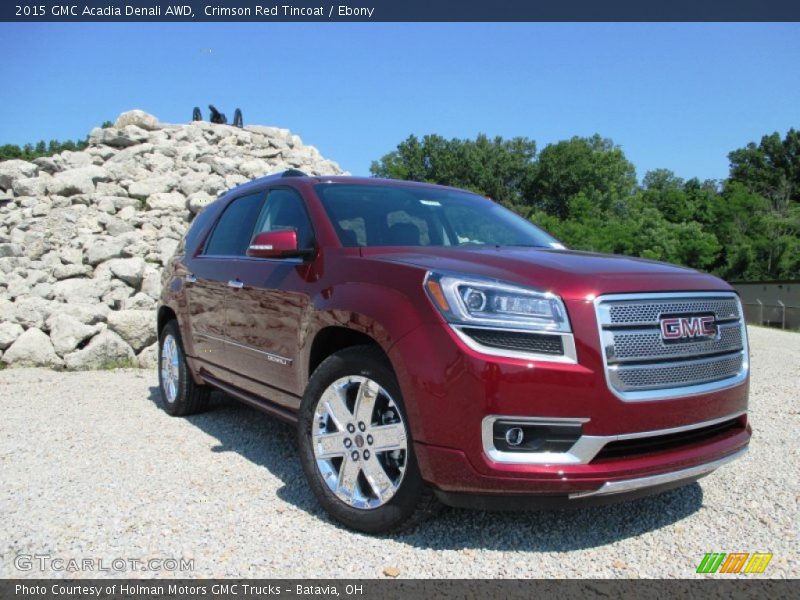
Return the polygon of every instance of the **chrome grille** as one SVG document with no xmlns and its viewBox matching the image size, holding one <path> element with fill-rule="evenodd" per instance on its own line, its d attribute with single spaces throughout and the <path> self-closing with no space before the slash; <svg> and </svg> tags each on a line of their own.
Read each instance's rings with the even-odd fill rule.
<svg viewBox="0 0 800 600">
<path fill-rule="evenodd" d="M 719 326 L 719 335 L 715 340 L 678 344 L 664 344 L 659 331 L 650 329 L 627 331 L 604 331 L 604 341 L 609 353 L 608 359 L 620 362 L 664 359 L 673 357 L 696 356 L 737 351 L 743 348 L 741 326 L 738 322 Z"/>
<path fill-rule="evenodd" d="M 595 302 L 608 386 L 621 399 L 629 401 L 649 400 L 711 391 L 739 383 L 746 378 L 748 367 L 746 333 L 739 299 L 733 293 L 665 293 L 600 296 Z M 661 338 L 660 321 L 661 316 L 694 316 L 714 314 L 717 330 L 716 337 L 666 344 Z"/>
<path fill-rule="evenodd" d="M 641 300 L 624 303 L 615 303 L 607 305 L 608 317 L 604 322 L 614 325 L 652 324 L 657 322 L 660 314 L 680 314 L 715 313 L 717 321 L 739 319 L 741 315 L 737 298 L 725 299 L 711 298 L 709 299 L 679 299 L 667 301 L 653 301 Z"/>
<path fill-rule="evenodd" d="M 618 382 L 622 388 L 638 390 L 701 384 L 731 377 L 738 373 L 742 365 L 742 358 L 740 353 L 735 356 L 722 359 L 708 359 L 697 361 L 655 365 L 620 367 L 612 366 L 609 371 L 613 382 Z"/>
</svg>

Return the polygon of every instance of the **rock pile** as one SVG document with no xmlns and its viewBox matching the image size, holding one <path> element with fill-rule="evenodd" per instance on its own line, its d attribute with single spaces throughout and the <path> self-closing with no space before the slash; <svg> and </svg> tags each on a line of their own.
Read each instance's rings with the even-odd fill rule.
<svg viewBox="0 0 800 600">
<path fill-rule="evenodd" d="M 87 149 L 27 161 L 15 160 L 0 162 L 0 361 L 7 365 L 81 369 L 102 368 L 121 365 L 151 367 L 156 365 L 155 311 L 163 265 L 170 258 L 193 216 L 223 191 L 256 177 L 294 167 L 311 174 L 342 174 L 341 168 L 285 129 L 250 125 L 243 129 L 202 122 L 185 125 L 162 124 L 153 116 L 138 110 L 121 114 L 113 127 L 93 129 Z"/>
</svg>

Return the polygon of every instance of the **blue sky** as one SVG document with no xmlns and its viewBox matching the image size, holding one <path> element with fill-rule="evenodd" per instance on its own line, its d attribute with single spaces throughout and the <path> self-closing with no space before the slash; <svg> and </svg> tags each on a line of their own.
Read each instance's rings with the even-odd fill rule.
<svg viewBox="0 0 800 600">
<path fill-rule="evenodd" d="M 189 121 L 192 106 L 213 103 L 231 118 L 235 107 L 242 107 L 245 122 L 287 127 L 354 174 L 367 174 L 370 164 L 410 134 L 438 133 L 447 137 L 473 137 L 478 134 L 533 137 L 541 148 L 556 140 L 599 133 L 620 144 L 641 178 L 650 168 L 670 168 L 682 177 L 725 178 L 728 168 L 726 153 L 768 133 L 800 126 L 800 24 L 121 24 L 2 24 L 0 30 L 4 53 L 0 66 L 0 144 L 83 137 L 91 128 L 130 108 L 141 108 L 168 122 Z"/>
</svg>

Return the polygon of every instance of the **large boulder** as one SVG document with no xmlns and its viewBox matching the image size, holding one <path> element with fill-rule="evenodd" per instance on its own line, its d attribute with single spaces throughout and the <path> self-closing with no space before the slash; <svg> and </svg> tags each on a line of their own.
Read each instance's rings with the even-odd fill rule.
<svg viewBox="0 0 800 600">
<path fill-rule="evenodd" d="M 26 295 L 15 298 L 13 314 L 12 317 L 15 322 L 21 325 L 25 328 L 43 328 L 45 322 L 52 313 L 53 307 L 53 303 L 38 296 L 32 295 Z"/>
<path fill-rule="evenodd" d="M 24 331 L 23 327 L 16 323 L 13 323 L 9 321 L 2 321 L 0 324 L 0 350 L 5 350 L 14 343 Z"/>
<path fill-rule="evenodd" d="M 120 114 L 114 125 L 117 128 L 123 128 L 129 125 L 133 125 L 146 130 L 153 130 L 160 129 L 161 126 L 158 119 L 154 116 L 139 109 L 134 109 Z"/>
<path fill-rule="evenodd" d="M 92 325 L 105 322 L 110 311 L 109 307 L 104 304 L 92 302 L 87 302 L 83 303 L 77 302 L 72 302 L 68 304 L 58 305 L 58 314 L 62 314 L 72 316 L 83 324 Z M 51 327 L 49 318 L 46 326 Z"/>
<path fill-rule="evenodd" d="M 38 172 L 38 168 L 36 164 L 26 161 L 14 159 L 0 162 L 0 189 L 8 190 L 12 189 L 13 183 L 18 179 L 34 177 Z"/>
<path fill-rule="evenodd" d="M 80 350 L 67 354 L 64 358 L 67 368 L 71 370 L 83 370 L 111 368 L 121 366 L 132 366 L 136 357 L 131 347 L 117 334 L 106 330 L 93 337 L 87 346 Z"/>
<path fill-rule="evenodd" d="M 0 258 L 11 257 L 16 257 L 24 255 L 24 249 L 20 244 L 16 243 L 0 243 Z"/>
<path fill-rule="evenodd" d="M 174 186 L 177 178 L 166 174 L 161 176 L 149 177 L 143 180 L 135 181 L 129 185 L 127 192 L 131 197 L 144 200 L 155 194 L 169 192 Z"/>
<path fill-rule="evenodd" d="M 60 313 L 51 317 L 47 323 L 50 329 L 50 339 L 57 354 L 63 356 L 68 353 L 75 351 L 81 343 L 90 338 L 97 332 L 97 327 L 85 324 L 76 318 L 64 313 Z"/>
<path fill-rule="evenodd" d="M 160 258 L 160 262 L 165 265 L 167 264 L 174 254 L 179 244 L 179 240 L 168 238 L 164 238 L 158 241 L 157 247 Z"/>
<path fill-rule="evenodd" d="M 47 181 L 47 191 L 52 195 L 56 195 L 68 197 L 78 194 L 92 194 L 95 190 L 95 182 L 100 181 L 107 180 L 109 176 L 103 168 L 93 165 L 84 167 L 75 168 L 60 172 L 55 175 Z"/>
<path fill-rule="evenodd" d="M 27 196 L 36 197 L 45 195 L 47 189 L 47 185 L 50 178 L 48 174 L 43 176 L 17 179 L 13 182 L 12 186 L 15 196 Z"/>
<path fill-rule="evenodd" d="M 158 364 L 159 352 L 158 343 L 156 342 L 140 352 L 137 357 L 138 366 L 141 368 L 157 368 Z"/>
<path fill-rule="evenodd" d="M 106 263 L 114 276 L 128 284 L 134 288 L 138 289 L 141 284 L 146 264 L 143 258 L 138 257 L 114 259 L 110 260 Z"/>
<path fill-rule="evenodd" d="M 27 367 L 60 367 L 64 364 L 62 360 L 56 353 L 49 337 L 39 329 L 31 328 L 20 335 L 17 339 L 5 352 L 2 357 L 1 361 L 12 366 Z"/>
<path fill-rule="evenodd" d="M 137 353 L 157 340 L 156 325 L 156 311 L 142 310 L 121 310 L 110 312 L 107 319 L 109 328 L 119 334 Z"/>
<path fill-rule="evenodd" d="M 89 264 L 94 266 L 114 258 L 121 257 L 126 244 L 124 241 L 116 238 L 95 242 L 90 245 L 86 248 L 86 259 Z"/>
<path fill-rule="evenodd" d="M 71 278 L 58 281 L 53 284 L 53 290 L 54 298 L 59 301 L 69 303 L 97 303 L 110 289 L 110 281 L 98 278 Z"/>
<path fill-rule="evenodd" d="M 186 198 L 181 194 L 176 192 L 168 193 L 159 192 L 150 195 L 146 201 L 146 205 L 149 209 L 156 210 L 162 210 L 178 212 L 185 210 L 187 205 Z"/>
<path fill-rule="evenodd" d="M 148 131 L 136 125 L 127 125 L 121 128 L 114 127 L 104 128 L 96 128 L 92 130 L 89 136 L 89 143 L 96 146 L 101 145 L 109 146 L 115 148 L 126 148 L 144 142 L 148 136 Z"/>
</svg>

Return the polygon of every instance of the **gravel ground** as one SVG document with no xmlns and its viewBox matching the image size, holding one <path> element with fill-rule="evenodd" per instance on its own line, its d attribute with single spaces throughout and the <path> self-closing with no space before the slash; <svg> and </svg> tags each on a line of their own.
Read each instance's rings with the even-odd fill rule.
<svg viewBox="0 0 800 600">
<path fill-rule="evenodd" d="M 352 533 L 329 521 L 308 491 L 295 453 L 291 428 L 220 395 L 210 412 L 187 419 L 170 418 L 158 408 L 156 372 L 133 370 L 69 373 L 30 369 L 0 371 L 0 396 L 4 412 L 0 427 L 0 577 L 41 576 L 94 576 L 93 572 L 73 573 L 52 569 L 20 571 L 14 567 L 18 554 L 43 554 L 65 559 L 93 558 L 108 567 L 115 558 L 138 559 L 181 557 L 194 560 L 194 571 L 159 571 L 158 576 L 329 577 L 383 577 L 387 569 L 405 577 L 692 577 L 704 552 L 771 551 L 775 555 L 764 576 L 798 577 L 800 474 L 796 437 L 799 430 L 800 334 L 753 328 L 751 332 L 753 380 L 750 410 L 755 433 L 748 456 L 694 485 L 656 497 L 609 507 L 533 513 L 489 513 L 448 509 L 413 532 L 383 539 Z M 102 575 L 154 576 L 147 572 L 110 572 Z"/>
</svg>

